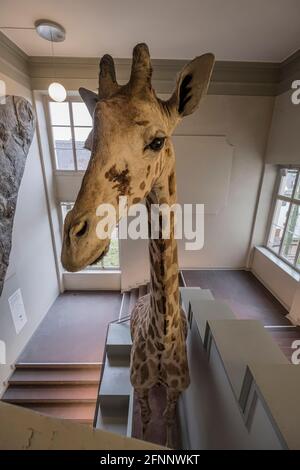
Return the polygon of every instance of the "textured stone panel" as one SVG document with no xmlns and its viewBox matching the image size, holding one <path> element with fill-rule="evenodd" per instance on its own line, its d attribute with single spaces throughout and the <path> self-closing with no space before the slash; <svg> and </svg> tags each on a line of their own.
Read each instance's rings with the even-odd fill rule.
<svg viewBox="0 0 300 470">
<path fill-rule="evenodd" d="M 11 249 L 13 223 L 19 189 L 22 178 L 29 149 L 33 137 L 35 126 L 35 117 L 33 109 L 30 103 L 22 97 L 14 96 L 7 96 L 0 101 L 0 296 L 2 291 Z"/>
</svg>

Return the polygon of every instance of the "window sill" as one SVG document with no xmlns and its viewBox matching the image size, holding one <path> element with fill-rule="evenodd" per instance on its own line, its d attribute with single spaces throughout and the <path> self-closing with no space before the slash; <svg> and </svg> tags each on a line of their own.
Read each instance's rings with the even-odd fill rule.
<svg viewBox="0 0 300 470">
<path fill-rule="evenodd" d="M 70 176 L 75 177 L 73 176 L 78 176 L 82 177 L 84 175 L 86 170 L 78 170 L 72 169 L 68 170 L 56 169 L 54 171 L 54 175 L 57 176 Z"/>
<path fill-rule="evenodd" d="M 94 269 L 86 269 L 81 271 L 70 273 L 72 272 L 64 271 L 63 270 L 63 274 L 72 275 L 85 275 L 85 274 L 89 275 L 93 274 L 91 275 L 114 274 L 121 274 L 121 271 L 118 269 L 98 269 L 100 270 Z"/>
<path fill-rule="evenodd" d="M 259 246 L 255 246 L 256 250 L 258 251 L 270 260 L 277 266 L 287 274 L 292 277 L 295 281 L 299 282 L 300 280 L 300 274 L 294 269 L 286 263 L 281 259 L 279 258 L 268 249 L 265 247 Z"/>
<path fill-rule="evenodd" d="M 86 270 L 75 273 L 65 272 L 63 274 L 63 281 L 65 290 L 121 290 L 121 270 L 106 270 Z"/>
</svg>

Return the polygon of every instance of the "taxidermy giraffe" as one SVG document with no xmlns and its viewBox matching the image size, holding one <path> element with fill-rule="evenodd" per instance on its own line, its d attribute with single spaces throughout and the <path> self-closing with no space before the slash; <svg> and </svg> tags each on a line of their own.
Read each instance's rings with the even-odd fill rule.
<svg viewBox="0 0 300 470">
<path fill-rule="evenodd" d="M 214 63 L 214 55 L 206 54 L 196 58 L 186 65 L 180 73 L 174 93 L 167 101 L 159 100 L 151 85 L 152 71 L 148 46 L 139 43 L 134 49 L 130 81 L 124 86 L 117 85 L 113 59 L 106 54 L 100 61 L 99 84 L 98 94 L 82 88 L 78 91 L 93 117 L 93 130 L 86 142 L 86 147 L 91 149 L 91 158 L 73 209 L 69 212 L 65 220 L 62 253 L 62 264 L 68 271 L 77 271 L 99 260 L 108 251 L 109 239 L 98 239 L 95 229 L 99 220 L 95 210 L 102 203 L 109 203 L 114 206 L 120 219 L 118 203 L 120 196 L 128 196 L 128 207 L 145 199 L 149 214 L 151 204 L 176 203 L 175 157 L 171 137 L 176 126 L 184 116 L 191 114 L 197 107 L 201 98 L 206 93 Z M 172 445 L 171 431 L 175 421 L 176 404 L 180 393 L 189 386 L 189 374 L 186 350 L 186 340 L 187 328 L 185 316 L 181 310 L 179 298 L 177 248 L 174 236 L 174 217 L 171 217 L 171 235 L 168 240 L 161 237 L 149 241 L 151 273 L 150 294 L 140 298 L 132 313 L 131 322 L 132 344 L 131 361 L 131 382 L 137 394 L 140 405 L 144 436 L 151 417 L 148 394 L 153 385 L 161 384 L 166 388 L 167 404 L 164 415 L 167 427 L 167 446 Z"/>
</svg>

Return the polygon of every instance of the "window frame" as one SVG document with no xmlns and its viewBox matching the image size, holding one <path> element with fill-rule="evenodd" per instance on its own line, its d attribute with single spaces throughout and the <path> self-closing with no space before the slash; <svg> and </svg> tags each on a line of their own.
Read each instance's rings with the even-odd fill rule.
<svg viewBox="0 0 300 470">
<path fill-rule="evenodd" d="M 300 273 L 300 267 L 297 266 L 297 261 L 300 255 L 300 243 L 299 241 L 295 256 L 295 261 L 291 262 L 282 255 L 282 250 L 292 208 L 293 205 L 296 205 L 300 207 L 300 199 L 296 199 L 295 195 L 297 187 L 300 182 L 300 166 L 286 166 L 280 165 L 278 169 L 272 201 L 266 236 L 264 245 L 272 254 L 292 268 L 298 273 Z M 288 209 L 286 219 L 280 244 L 279 248 L 278 253 L 269 246 L 270 237 L 274 216 L 276 205 L 278 201 L 284 201 L 290 204 Z M 286 196 L 279 194 L 280 187 L 282 178 L 281 174 L 282 170 L 297 171 L 297 174 L 293 190 L 291 197 Z"/>
<path fill-rule="evenodd" d="M 48 95 L 44 95 L 44 106 L 46 121 L 47 130 L 50 147 L 51 161 L 53 169 L 54 174 L 67 174 L 69 175 L 73 173 L 80 174 L 84 174 L 86 170 L 84 169 L 79 169 L 78 166 L 76 148 L 75 132 L 75 128 L 90 128 L 89 126 L 75 125 L 74 122 L 72 103 L 84 103 L 79 95 L 68 95 L 64 102 L 68 103 L 70 120 L 70 125 L 53 125 L 51 121 L 50 104 L 53 100 Z M 70 127 L 72 142 L 72 151 L 73 157 L 74 169 L 62 169 L 58 168 L 57 160 L 55 150 L 55 144 L 53 134 L 53 127 Z"/>
</svg>

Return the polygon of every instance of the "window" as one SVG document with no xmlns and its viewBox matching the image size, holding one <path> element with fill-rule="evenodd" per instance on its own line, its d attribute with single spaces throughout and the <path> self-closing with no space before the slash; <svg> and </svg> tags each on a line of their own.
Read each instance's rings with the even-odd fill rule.
<svg viewBox="0 0 300 470">
<path fill-rule="evenodd" d="M 58 170 L 68 170 L 74 171 L 86 169 L 90 156 L 90 151 L 84 148 L 84 144 L 92 128 L 92 119 L 84 103 L 70 98 L 69 101 L 61 103 L 49 101 L 49 112 L 55 159 L 55 168 Z"/>
<path fill-rule="evenodd" d="M 294 168 L 290 169 L 281 167 L 279 175 L 278 187 L 275 198 L 274 205 L 274 210 L 271 225 L 268 236 L 267 247 L 279 257 L 292 266 L 298 271 L 300 271 L 300 169 Z"/>
<path fill-rule="evenodd" d="M 107 254 L 97 263 L 88 267 L 88 269 L 119 269 L 120 265 L 119 258 L 119 249 L 118 230 L 117 226 L 112 233 L 111 238 L 109 250 Z M 73 207 L 75 203 L 61 203 L 62 220 L 64 220 L 67 214 Z"/>
</svg>

